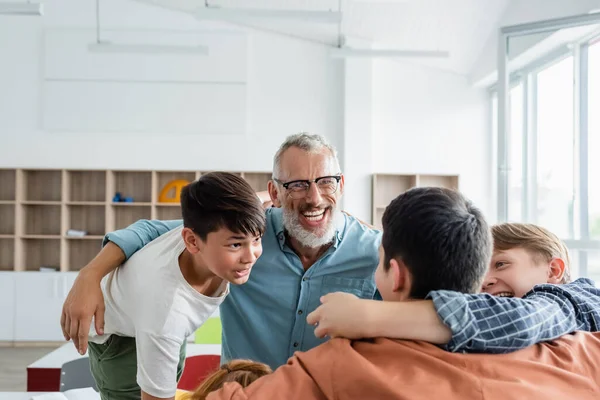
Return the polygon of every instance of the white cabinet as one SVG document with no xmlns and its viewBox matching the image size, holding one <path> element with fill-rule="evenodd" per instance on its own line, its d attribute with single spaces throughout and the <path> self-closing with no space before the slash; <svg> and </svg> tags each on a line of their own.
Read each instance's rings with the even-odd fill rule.
<svg viewBox="0 0 600 400">
<path fill-rule="evenodd" d="M 14 336 L 15 318 L 15 281 L 14 272 L 0 272 L 0 341 L 13 341 Z"/>
<path fill-rule="evenodd" d="M 13 309 L 15 310 L 14 341 L 65 341 L 60 326 L 60 321 L 63 303 L 77 275 L 77 272 L 13 272 L 15 281 L 14 288 L 15 292 Z"/>
</svg>

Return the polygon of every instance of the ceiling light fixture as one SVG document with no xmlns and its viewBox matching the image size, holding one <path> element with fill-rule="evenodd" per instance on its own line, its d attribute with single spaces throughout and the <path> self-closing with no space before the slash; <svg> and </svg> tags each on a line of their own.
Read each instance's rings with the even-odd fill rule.
<svg viewBox="0 0 600 400">
<path fill-rule="evenodd" d="M 39 16 L 43 15 L 43 4 L 39 3 L 11 2 L 0 2 L 0 15 L 23 16 Z"/>
</svg>

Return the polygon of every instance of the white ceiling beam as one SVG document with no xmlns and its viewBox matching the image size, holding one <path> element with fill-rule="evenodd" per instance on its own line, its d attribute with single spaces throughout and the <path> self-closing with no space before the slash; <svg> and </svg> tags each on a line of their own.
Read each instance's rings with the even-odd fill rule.
<svg viewBox="0 0 600 400">
<path fill-rule="evenodd" d="M 95 53 L 102 53 L 125 54 L 129 53 L 144 54 L 170 54 L 193 55 L 208 55 L 208 47 L 204 46 L 193 46 L 171 45 L 145 44 L 132 44 L 103 42 L 99 42 L 88 45 L 88 51 Z"/>
<path fill-rule="evenodd" d="M 428 58 L 445 58 L 449 57 L 449 52 L 445 51 L 431 51 L 409 50 L 394 50 L 364 49 L 342 48 L 335 48 L 330 51 L 330 56 L 334 58 L 348 58 L 352 57 L 363 58 L 397 58 L 408 57 L 415 58 L 419 57 Z"/>
<path fill-rule="evenodd" d="M 196 18 L 203 20 L 230 20 L 253 19 L 294 19 L 312 23 L 336 24 L 341 22 L 342 18 L 342 13 L 335 11 L 321 11 L 299 10 L 285 10 L 263 9 L 241 8 L 220 8 L 211 6 L 198 9 L 195 13 Z"/>
</svg>

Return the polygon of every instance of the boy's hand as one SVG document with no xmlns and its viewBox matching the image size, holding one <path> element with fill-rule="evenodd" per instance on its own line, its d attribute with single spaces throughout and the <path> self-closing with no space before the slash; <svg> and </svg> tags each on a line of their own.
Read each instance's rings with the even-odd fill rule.
<svg viewBox="0 0 600 400">
<path fill-rule="evenodd" d="M 74 344 L 79 353 L 82 355 L 87 351 L 88 339 L 92 316 L 95 318 L 95 329 L 98 334 L 103 334 L 105 305 L 102 291 L 100 285 L 101 277 L 95 274 L 89 272 L 84 268 L 79 273 L 64 303 L 60 323 L 66 341 L 73 339 Z"/>
<path fill-rule="evenodd" d="M 370 301 L 359 298 L 351 294 L 343 292 L 330 293 L 321 297 L 321 305 L 307 316 L 307 323 L 311 325 L 317 324 L 315 331 L 315 336 L 322 338 L 326 336 L 332 337 L 343 337 L 351 339 L 369 337 L 368 329 L 370 325 L 368 321 L 369 315 L 369 307 Z"/>
</svg>

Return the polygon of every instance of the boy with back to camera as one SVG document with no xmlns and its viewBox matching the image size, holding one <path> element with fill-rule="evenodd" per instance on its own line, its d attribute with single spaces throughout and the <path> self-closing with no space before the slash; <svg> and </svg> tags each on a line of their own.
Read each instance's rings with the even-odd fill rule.
<svg viewBox="0 0 600 400">
<path fill-rule="evenodd" d="M 89 346 L 90 366 L 102 399 L 173 399 L 176 393 L 176 386 L 183 370 L 186 341 L 214 312 L 229 293 L 229 284 L 239 285 L 245 283 L 255 262 L 262 252 L 261 238 L 265 230 L 265 214 L 260 200 L 249 184 L 242 178 L 229 173 L 215 172 L 204 175 L 181 190 L 183 225 L 169 232 L 142 249 L 101 282 L 105 301 L 105 324 L 102 334 L 97 333 L 92 325 Z"/>
<path fill-rule="evenodd" d="M 481 289 L 482 294 L 465 294 L 453 291 L 432 291 L 428 296 L 429 300 L 406 303 L 386 303 L 360 300 L 342 293 L 329 294 L 322 298 L 323 304 L 307 317 L 310 324 L 319 324 L 315 331 L 316 336 L 339 336 L 352 338 L 381 336 L 428 341 L 442 345 L 449 351 L 504 353 L 524 348 L 533 344 L 554 339 L 579 330 L 594 332 L 600 330 L 600 291 L 590 279 L 582 278 L 570 282 L 570 259 L 567 247 L 556 235 L 538 225 L 518 223 L 503 223 L 492 227 L 494 250 L 489 268 Z"/>
<path fill-rule="evenodd" d="M 206 400 L 287 399 L 351 400 L 374 399 L 423 400 L 438 399 L 450 400 L 563 399 L 600 399 L 599 373 L 600 333 L 579 332 L 574 335 L 567 335 L 554 342 L 537 344 L 509 354 L 462 354 L 445 351 L 430 343 L 419 341 L 396 340 L 383 337 L 357 340 L 334 338 L 306 352 L 296 352 L 285 365 L 245 387 L 236 382 L 225 383 L 223 388 L 210 394 Z M 492 252 L 492 240 L 488 226 L 480 211 L 459 193 L 447 189 L 426 187 L 412 189 L 395 198 L 386 209 L 382 219 L 383 234 L 378 267 L 374 279 L 385 304 L 410 304 L 424 298 L 433 290 L 451 290 L 464 293 L 475 293 L 479 291 L 488 268 Z M 352 309 L 352 304 L 346 304 L 347 309 Z"/>
</svg>

